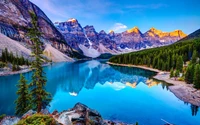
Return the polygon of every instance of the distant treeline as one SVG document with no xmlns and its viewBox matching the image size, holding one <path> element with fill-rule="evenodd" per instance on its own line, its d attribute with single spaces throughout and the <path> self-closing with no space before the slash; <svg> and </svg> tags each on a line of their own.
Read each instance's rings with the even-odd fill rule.
<svg viewBox="0 0 200 125">
<path fill-rule="evenodd" d="M 180 68 L 180 64 L 179 63 L 188 61 L 191 59 L 193 51 L 196 50 L 199 54 L 200 50 L 200 39 L 191 39 L 193 40 L 189 40 L 181 41 L 171 45 L 157 48 L 149 49 L 131 53 L 119 55 L 113 57 L 108 61 L 115 63 L 127 64 L 140 65 L 146 65 L 150 67 L 165 71 L 170 71 L 171 68 L 176 69 L 183 70 L 178 68 Z"/>
<path fill-rule="evenodd" d="M 8 52 L 7 48 L 4 49 L 6 50 L 2 50 L 2 53 L 0 57 L 0 68 L 5 66 L 5 64 L 10 63 L 12 64 L 14 69 L 12 70 L 17 70 L 17 67 L 20 65 L 29 65 L 30 64 L 27 58 L 26 60 L 23 56 L 19 57 L 18 55 L 15 56 L 12 52 Z"/>
<path fill-rule="evenodd" d="M 150 49 L 130 53 L 126 54 L 118 55 L 113 57 L 108 61 L 115 63 L 123 64 L 142 65 L 165 71 L 170 71 L 171 69 L 170 77 L 178 77 L 183 80 L 190 84 L 194 84 L 195 89 L 196 88 L 200 88 L 200 61 L 199 57 L 200 53 L 200 38 L 196 38 L 196 39 L 183 40 L 171 45 L 167 46 Z M 186 67 L 183 67 L 184 65 L 183 66 L 184 62 Z M 182 75 L 179 74 L 182 73 Z"/>
</svg>

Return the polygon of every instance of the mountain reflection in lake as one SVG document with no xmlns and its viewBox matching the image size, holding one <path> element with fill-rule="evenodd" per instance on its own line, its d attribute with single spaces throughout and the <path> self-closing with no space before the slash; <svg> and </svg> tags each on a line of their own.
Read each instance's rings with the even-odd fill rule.
<svg viewBox="0 0 200 125">
<path fill-rule="evenodd" d="M 129 123 L 134 123 L 137 121 L 142 125 L 148 124 L 149 125 L 157 125 L 164 124 L 160 119 L 164 119 L 178 125 L 193 125 L 200 124 L 200 113 L 198 113 L 198 107 L 188 104 L 186 104 L 178 99 L 175 95 L 168 90 L 168 84 L 158 81 L 152 79 L 152 76 L 156 74 L 153 72 L 137 68 L 115 66 L 111 66 L 105 63 L 105 61 L 89 60 L 91 61 L 80 61 L 72 63 L 59 63 L 44 67 L 48 81 L 46 88 L 52 94 L 53 98 L 52 102 L 50 103 L 51 107 L 48 109 L 52 112 L 55 110 L 62 111 L 73 107 L 77 102 L 81 102 L 94 109 L 100 112 L 105 119 L 116 120 Z M 16 94 L 16 84 L 19 79 L 19 75 L 11 75 L 13 76 L 0 77 L 0 114 L 6 114 L 10 115 L 14 114 L 14 101 L 17 97 Z M 30 81 L 32 72 L 23 74 Z"/>
<path fill-rule="evenodd" d="M 155 73 L 150 71 L 147 71 L 137 68 L 122 67 L 112 66 L 112 67 L 107 64 L 94 60 L 90 61 L 88 61 L 84 63 L 78 63 L 80 62 L 74 63 L 68 64 L 68 65 L 64 70 L 62 74 L 56 74 L 59 76 L 54 78 L 55 82 L 60 81 L 59 83 L 61 88 L 62 89 L 67 92 L 72 93 L 77 93 L 74 95 L 76 95 L 81 91 L 83 87 L 87 89 L 93 89 L 97 83 L 103 85 L 107 83 L 112 84 L 114 85 L 112 85 L 115 89 L 119 89 L 122 88 L 127 85 L 128 86 L 135 87 L 140 83 L 146 83 L 147 80 L 154 75 L 155 75 Z M 70 71 L 71 72 L 66 72 L 66 71 Z"/>
</svg>

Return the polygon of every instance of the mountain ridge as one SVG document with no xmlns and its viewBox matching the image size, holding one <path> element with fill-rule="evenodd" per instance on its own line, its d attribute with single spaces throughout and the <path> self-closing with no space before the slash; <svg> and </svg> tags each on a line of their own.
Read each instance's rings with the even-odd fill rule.
<svg viewBox="0 0 200 125">
<path fill-rule="evenodd" d="M 52 22 L 40 8 L 33 3 L 28 0 L 1 0 L 0 3 L 0 33 L 1 33 L 14 40 L 21 42 L 22 42 L 27 45 L 26 46 L 29 50 L 31 47 L 32 42 L 30 40 L 27 36 L 27 31 L 28 29 L 31 25 L 31 21 L 30 12 L 32 12 L 37 16 L 38 20 L 38 27 L 39 29 L 42 34 L 41 40 L 44 44 L 44 42 L 49 43 L 55 48 L 59 51 L 70 57 L 74 57 L 74 55 L 80 55 L 71 48 L 68 44 L 64 38 L 64 37 L 57 29 Z M 0 48 L 0 50 L 2 49 L 4 48 Z"/>
<path fill-rule="evenodd" d="M 70 19 L 64 22 L 59 22 L 55 23 L 56 26 L 59 31 L 64 35 L 65 39 L 71 47 L 82 53 L 85 53 L 82 51 L 90 51 L 86 49 L 88 48 L 89 50 L 90 46 L 91 46 L 101 54 L 106 53 L 117 54 L 129 52 L 133 51 L 137 51 L 142 49 L 151 48 L 167 45 L 171 44 L 187 36 L 184 32 L 180 30 L 176 30 L 169 32 L 164 32 L 153 27 L 151 28 L 147 31 L 143 33 L 142 33 L 138 27 L 134 27 L 125 31 L 120 33 L 116 33 L 112 30 L 108 33 L 107 33 L 103 30 L 102 30 L 98 32 L 95 30 L 94 26 L 90 25 L 87 25 L 83 28 L 76 18 L 70 18 Z M 102 51 L 102 50 L 106 50 L 107 51 Z M 81 49 L 80 47 L 81 44 Z"/>
</svg>

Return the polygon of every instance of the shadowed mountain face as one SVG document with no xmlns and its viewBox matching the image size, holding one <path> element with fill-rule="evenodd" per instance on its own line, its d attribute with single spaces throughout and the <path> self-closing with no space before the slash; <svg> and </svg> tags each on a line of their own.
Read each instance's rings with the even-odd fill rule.
<svg viewBox="0 0 200 125">
<path fill-rule="evenodd" d="M 114 40 L 110 39 L 110 37 L 106 32 L 102 30 L 102 31 L 98 33 L 93 26 L 90 26 L 88 25 L 84 27 L 81 26 L 77 20 L 72 18 L 65 22 L 59 22 L 55 23 L 56 26 L 59 31 L 64 35 L 65 39 L 70 46 L 74 49 L 79 50 L 77 51 L 82 52 L 86 55 L 90 57 L 96 57 L 100 55 L 102 53 L 115 53 L 117 52 L 117 48 L 116 43 Z M 89 53 L 87 52 L 91 51 L 94 53 Z M 95 55 L 97 56 L 94 56 Z"/>
<path fill-rule="evenodd" d="M 88 26 L 88 25 L 82 28 L 81 24 L 79 24 L 77 20 L 73 18 L 65 22 L 58 22 L 55 24 L 58 30 L 64 35 L 66 40 L 72 48 L 73 48 L 79 51 L 89 51 L 86 49 L 81 49 L 84 48 L 79 46 L 83 46 L 87 48 L 93 47 L 95 50 L 101 54 L 104 53 L 109 53 L 113 54 L 127 52 L 139 50 L 147 48 L 157 47 L 159 46 L 168 45 L 173 43 L 183 38 L 188 35 L 184 34 L 181 30 L 176 30 L 172 32 L 163 32 L 154 28 L 152 28 L 146 32 L 144 33 L 141 32 L 138 27 L 135 27 L 124 32 L 120 33 L 114 33 L 114 30 L 107 34 L 104 30 L 103 30 L 98 33 L 93 26 Z"/>
<path fill-rule="evenodd" d="M 29 12 L 31 12 L 35 13 L 38 19 L 39 30 L 43 33 L 42 37 L 42 41 L 45 41 L 51 43 L 53 47 L 70 56 L 72 55 L 72 50 L 70 46 L 66 43 L 64 38 L 60 32 L 56 29 L 54 25 L 51 21 L 44 13 L 42 10 L 28 0 L 1 0 L 0 3 L 0 33 L 1 33 L 9 37 L 18 41 L 22 41 L 28 45 L 32 44 L 28 38 L 26 37 L 27 29 L 27 28 L 31 26 L 31 20 Z"/>
</svg>

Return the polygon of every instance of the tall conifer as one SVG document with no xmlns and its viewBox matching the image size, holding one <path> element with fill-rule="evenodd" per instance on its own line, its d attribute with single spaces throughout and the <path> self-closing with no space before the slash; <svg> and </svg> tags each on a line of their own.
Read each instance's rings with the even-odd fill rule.
<svg viewBox="0 0 200 125">
<path fill-rule="evenodd" d="M 20 78 L 20 79 L 17 86 L 18 87 L 18 91 L 16 92 L 18 96 L 17 100 L 15 101 L 16 107 L 16 115 L 22 115 L 28 111 L 28 109 L 29 111 L 31 107 L 30 106 L 30 96 L 29 94 L 27 81 L 23 75 L 21 73 Z"/>
<path fill-rule="evenodd" d="M 28 34 L 30 38 L 33 43 L 33 45 L 32 49 L 35 59 L 32 63 L 32 68 L 34 69 L 32 77 L 32 80 L 29 86 L 30 90 L 30 94 L 32 97 L 31 103 L 33 108 L 37 110 L 37 112 L 40 112 L 42 108 L 43 109 L 46 108 L 49 104 L 51 100 L 51 96 L 50 93 L 46 92 L 45 88 L 47 79 L 45 78 L 42 66 L 41 56 L 42 52 L 41 45 L 40 36 L 41 38 L 41 33 L 38 29 L 38 24 L 36 15 L 34 13 L 30 13 L 32 20 L 32 28 L 30 28 Z"/>
<path fill-rule="evenodd" d="M 200 64 L 197 64 L 195 67 L 194 76 L 193 80 L 194 86 L 195 88 L 200 89 Z"/>
</svg>

